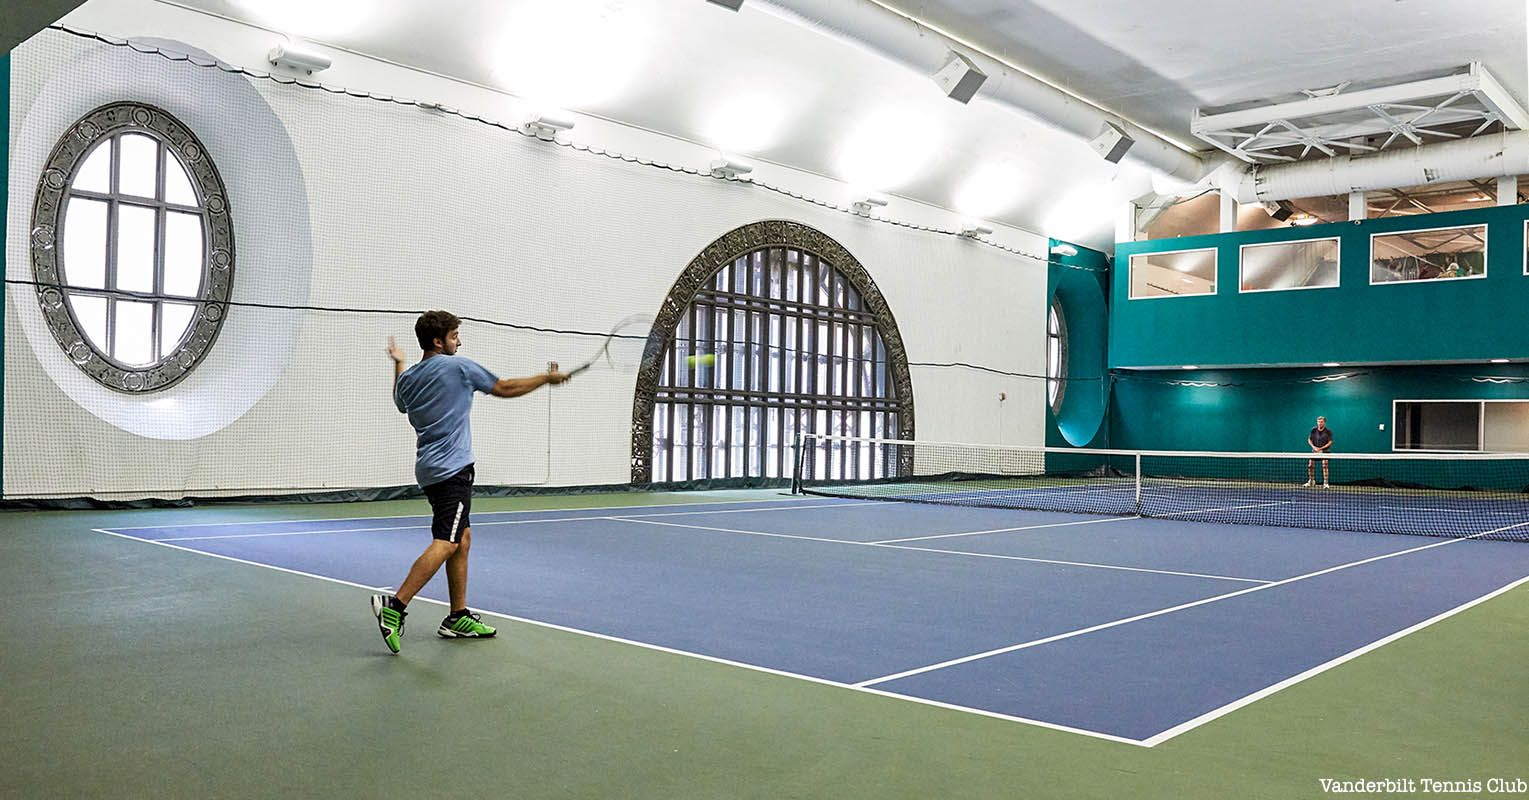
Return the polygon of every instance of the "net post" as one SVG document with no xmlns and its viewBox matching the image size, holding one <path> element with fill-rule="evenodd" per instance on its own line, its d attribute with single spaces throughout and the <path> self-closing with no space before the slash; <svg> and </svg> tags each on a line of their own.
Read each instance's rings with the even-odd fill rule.
<svg viewBox="0 0 1529 800">
<path fill-rule="evenodd" d="M 1142 493 L 1142 457 L 1140 452 L 1134 453 L 1134 477 L 1135 499 L 1135 511 L 1137 515 L 1141 515 L 1142 505 L 1141 495 Z"/>
<path fill-rule="evenodd" d="M 796 456 L 794 465 L 791 489 L 791 493 L 794 495 L 802 494 L 802 481 L 804 450 L 804 445 L 805 433 L 798 432 L 796 438 Z"/>
</svg>

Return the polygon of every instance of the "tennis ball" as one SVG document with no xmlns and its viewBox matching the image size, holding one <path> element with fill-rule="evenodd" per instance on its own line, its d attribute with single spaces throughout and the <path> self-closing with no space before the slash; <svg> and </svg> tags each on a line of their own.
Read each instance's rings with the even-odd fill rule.
<svg viewBox="0 0 1529 800">
<path fill-rule="evenodd" d="M 710 366 L 714 364 L 716 358 L 715 354 L 690 355 L 686 359 L 687 366 L 693 368 L 699 366 Z"/>
</svg>

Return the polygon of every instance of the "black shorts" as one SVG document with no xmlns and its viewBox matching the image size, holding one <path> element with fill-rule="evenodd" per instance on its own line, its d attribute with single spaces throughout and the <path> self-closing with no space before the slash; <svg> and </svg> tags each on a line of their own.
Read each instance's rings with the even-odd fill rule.
<svg viewBox="0 0 1529 800">
<path fill-rule="evenodd" d="M 431 504 L 433 513 L 432 538 L 454 543 L 459 542 L 462 531 L 470 526 L 470 511 L 475 473 L 474 465 L 469 465 L 446 480 L 423 487 L 423 491 Z"/>
</svg>

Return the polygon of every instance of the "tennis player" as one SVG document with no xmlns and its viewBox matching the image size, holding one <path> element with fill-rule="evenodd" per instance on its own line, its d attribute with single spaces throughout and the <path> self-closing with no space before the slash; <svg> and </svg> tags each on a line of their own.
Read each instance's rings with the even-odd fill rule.
<svg viewBox="0 0 1529 800">
<path fill-rule="evenodd" d="M 390 336 L 387 351 L 394 363 L 394 401 L 399 411 L 405 413 L 417 434 L 416 478 L 433 508 L 432 542 L 416 560 L 395 595 L 373 594 L 370 603 L 386 645 L 393 654 L 399 653 L 407 605 L 445 563 L 451 611 L 436 631 L 443 638 L 481 638 L 494 636 L 497 631 L 466 607 L 467 562 L 471 543 L 469 518 L 474 478 L 474 458 L 471 446 L 470 413 L 474 391 L 507 398 L 525 395 L 545 385 L 562 383 L 568 378 L 552 363 L 546 373 L 529 377 L 500 379 L 469 358 L 458 356 L 460 319 L 447 311 L 427 311 L 416 320 L 415 332 L 423 353 L 420 362 L 406 369 L 404 353 Z"/>
<path fill-rule="evenodd" d="M 1329 453 L 1333 443 L 1333 433 L 1327 428 L 1325 417 L 1319 416 L 1316 420 L 1316 426 L 1309 432 L 1308 443 L 1314 453 Z M 1329 459 L 1321 459 L 1323 478 L 1322 488 L 1329 489 Z M 1303 487 L 1313 487 L 1313 472 L 1316 459 L 1308 459 L 1308 479 Z"/>
</svg>

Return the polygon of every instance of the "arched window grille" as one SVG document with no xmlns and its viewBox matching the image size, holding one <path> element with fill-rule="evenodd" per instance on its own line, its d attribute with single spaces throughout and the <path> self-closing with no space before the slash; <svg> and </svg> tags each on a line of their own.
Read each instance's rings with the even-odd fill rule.
<svg viewBox="0 0 1529 800">
<path fill-rule="evenodd" d="M 785 479 L 792 475 L 799 433 L 885 439 L 912 438 L 911 386 L 899 335 L 879 293 L 857 262 L 827 237 L 804 226 L 776 222 L 757 225 L 789 226 L 796 239 L 749 247 L 723 260 L 715 246 L 694 262 L 665 305 L 654 335 L 666 337 L 662 357 L 640 376 L 634 428 L 634 481 L 643 483 L 724 479 Z M 895 449 L 864 442 L 823 442 L 814 453 L 816 475 L 858 479 L 888 477 L 904 469 Z M 803 245 L 833 243 L 816 251 Z M 708 254 L 722 263 L 706 263 Z"/>
</svg>

